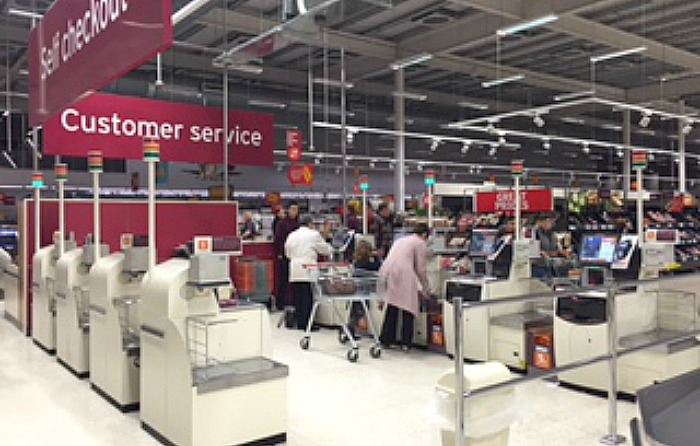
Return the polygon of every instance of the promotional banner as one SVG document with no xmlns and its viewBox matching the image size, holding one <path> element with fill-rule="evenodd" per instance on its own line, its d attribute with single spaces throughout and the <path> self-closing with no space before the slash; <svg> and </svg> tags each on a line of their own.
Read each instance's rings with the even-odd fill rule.
<svg viewBox="0 0 700 446">
<path fill-rule="evenodd" d="M 35 126 L 41 124 L 84 95 L 100 89 L 169 48 L 173 43 L 172 14 L 172 0 L 59 0 L 54 2 L 48 12 L 31 32 L 29 41 L 30 125 Z"/>
<path fill-rule="evenodd" d="M 501 191 L 483 192 L 478 192 L 476 196 L 476 212 L 482 213 L 499 212 L 514 212 L 515 208 L 515 192 L 512 190 L 499 190 Z M 553 209 L 553 195 L 551 189 L 538 189 L 536 190 L 527 190 L 521 191 L 521 208 L 523 212 L 551 212 Z"/>
<path fill-rule="evenodd" d="M 290 166 L 288 173 L 288 178 L 291 185 L 309 186 L 313 185 L 314 179 L 314 164 L 307 164 L 305 165 L 294 165 Z"/>
<path fill-rule="evenodd" d="M 104 94 L 94 94 L 72 106 L 67 108 L 48 121 L 44 127 L 45 154 L 86 157 L 89 150 L 100 149 L 103 153 L 104 158 L 142 160 L 144 140 L 157 140 L 160 145 L 160 157 L 162 161 L 181 162 L 200 164 L 221 164 L 223 160 L 223 112 L 221 108 Z M 229 165 L 272 167 L 273 163 L 274 135 L 274 117 L 269 114 L 239 111 L 231 111 L 229 115 Z"/>
</svg>

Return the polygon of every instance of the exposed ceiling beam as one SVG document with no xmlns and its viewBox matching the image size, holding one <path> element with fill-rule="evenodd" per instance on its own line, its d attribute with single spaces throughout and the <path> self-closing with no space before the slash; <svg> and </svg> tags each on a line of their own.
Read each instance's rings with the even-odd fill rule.
<svg viewBox="0 0 700 446">
<path fill-rule="evenodd" d="M 500 66 L 492 63 L 469 58 L 449 55 L 439 55 L 426 63 L 430 66 L 455 72 L 491 78 L 516 74 L 521 74 L 525 76 L 524 82 L 530 85 L 546 88 L 558 91 L 577 91 L 589 89 L 590 85 L 585 82 L 512 67 Z M 403 56 L 396 44 L 377 39 L 345 33 L 334 30 L 327 30 L 327 43 L 333 47 L 343 47 L 349 52 L 378 59 L 389 61 L 395 60 Z M 225 12 L 225 19 L 229 29 L 245 33 L 257 34 L 261 28 L 270 29 L 278 22 L 259 18 L 231 10 Z M 615 88 L 603 86 L 599 86 L 598 90 L 601 95 L 612 98 L 619 99 L 623 98 L 623 92 Z M 208 21 L 217 20 L 220 24 L 224 18 L 222 10 L 216 10 L 207 15 Z"/>
</svg>

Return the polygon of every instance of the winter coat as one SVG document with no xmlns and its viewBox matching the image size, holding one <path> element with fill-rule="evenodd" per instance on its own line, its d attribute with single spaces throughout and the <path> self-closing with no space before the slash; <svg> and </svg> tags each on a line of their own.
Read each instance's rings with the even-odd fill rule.
<svg viewBox="0 0 700 446">
<path fill-rule="evenodd" d="M 332 246 L 325 242 L 319 232 L 306 226 L 303 226 L 290 233 L 285 244 L 285 256 L 290 259 L 290 267 L 289 282 L 311 282 L 310 269 L 304 266 L 317 264 L 318 255 L 330 256 L 332 253 Z"/>
<path fill-rule="evenodd" d="M 420 237 L 414 234 L 400 238 L 394 242 L 388 256 L 381 266 L 379 274 L 386 282 L 386 299 L 387 303 L 416 315 L 419 313 L 419 285 L 425 293 L 429 290 L 426 269 L 428 250 L 426 242 Z"/>
</svg>

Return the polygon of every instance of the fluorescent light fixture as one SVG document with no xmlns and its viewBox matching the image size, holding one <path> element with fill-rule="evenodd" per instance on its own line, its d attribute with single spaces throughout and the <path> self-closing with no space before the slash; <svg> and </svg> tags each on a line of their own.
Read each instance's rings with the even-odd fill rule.
<svg viewBox="0 0 700 446">
<path fill-rule="evenodd" d="M 557 20 L 558 16 L 552 14 L 544 16 L 525 22 L 519 23 L 497 31 L 497 35 L 503 37 L 519 33 L 528 30 L 549 24 Z"/>
<path fill-rule="evenodd" d="M 646 111 L 642 114 L 642 116 L 639 122 L 639 126 L 643 128 L 647 128 L 651 121 L 652 112 Z"/>
<path fill-rule="evenodd" d="M 247 101 L 248 105 L 269 108 L 284 109 L 288 106 L 287 105 L 283 103 L 269 101 L 261 100 L 251 99 Z"/>
<path fill-rule="evenodd" d="M 16 8 L 9 8 L 7 12 L 9 15 L 13 15 L 19 17 L 39 20 L 43 18 L 43 14 Z"/>
<path fill-rule="evenodd" d="M 691 133 L 693 129 L 692 121 L 686 120 L 682 128 L 682 133 L 685 135 L 687 135 Z"/>
<path fill-rule="evenodd" d="M 617 131 L 621 131 L 622 129 L 622 127 L 618 125 L 610 124 L 605 124 L 601 125 L 601 128 L 609 130 Z"/>
<path fill-rule="evenodd" d="M 461 149 L 461 153 L 464 154 L 468 153 L 469 149 L 470 151 L 471 141 L 464 141 Z"/>
<path fill-rule="evenodd" d="M 313 81 L 316 84 L 327 85 L 325 86 L 340 88 L 343 86 L 342 82 L 337 80 L 325 78 L 314 78 Z M 345 89 L 350 89 L 354 87 L 354 84 L 349 82 L 344 83 Z"/>
<path fill-rule="evenodd" d="M 247 64 L 241 64 L 239 65 L 232 65 L 228 67 L 230 70 L 248 73 L 253 74 L 260 74 L 264 71 L 262 66 Z"/>
<path fill-rule="evenodd" d="M 397 70 L 401 69 L 417 64 L 427 61 L 433 58 L 433 55 L 429 53 L 421 53 L 393 62 L 390 66 L 393 70 Z"/>
<path fill-rule="evenodd" d="M 26 76 L 30 74 L 29 73 L 28 69 L 20 69 L 19 71 L 18 69 L 18 74 Z"/>
<path fill-rule="evenodd" d="M 589 145 L 588 143 L 584 143 L 582 146 L 582 151 L 587 154 L 589 154 L 591 150 Z"/>
<path fill-rule="evenodd" d="M 534 126 L 535 125 L 540 128 L 544 127 L 545 123 L 545 121 L 539 113 L 536 113 L 533 119 Z"/>
<path fill-rule="evenodd" d="M 647 46 L 642 46 L 605 54 L 598 56 L 594 56 L 590 58 L 591 63 L 596 63 L 626 56 L 643 52 L 647 50 Z"/>
<path fill-rule="evenodd" d="M 482 88 L 490 88 L 501 85 L 518 81 L 524 79 L 524 75 L 520 74 L 511 76 L 499 79 L 488 81 L 482 82 Z"/>
<path fill-rule="evenodd" d="M 423 94 L 408 92 L 401 92 L 395 91 L 391 93 L 395 97 L 402 97 L 402 98 L 414 100 L 419 101 L 424 101 L 427 99 L 427 95 Z"/>
<path fill-rule="evenodd" d="M 575 92 L 557 95 L 553 99 L 557 102 L 561 102 L 579 98 L 595 95 L 595 92 L 591 90 L 586 90 L 588 91 Z"/>
<path fill-rule="evenodd" d="M 415 122 L 416 121 L 412 118 L 405 118 L 404 120 L 404 124 L 407 125 L 413 125 Z M 388 116 L 386 119 L 387 122 L 391 122 L 391 123 L 395 122 L 395 120 L 394 116 Z M 394 137 L 395 136 L 391 135 L 391 139 L 394 139 Z"/>
<path fill-rule="evenodd" d="M 10 115 L 10 111 L 9 110 L 5 110 L 2 114 L 3 117 L 8 117 Z"/>
<path fill-rule="evenodd" d="M 18 167 L 7 151 L 3 150 L 2 152 L 4 157 L 8 163 L 13 169 L 17 169 Z"/>
<path fill-rule="evenodd" d="M 481 110 L 484 111 L 489 109 L 489 105 L 487 104 L 476 103 L 465 101 L 460 101 L 462 102 L 458 102 L 458 106 L 465 108 L 469 108 L 477 110 Z"/>
<path fill-rule="evenodd" d="M 564 122 L 572 124 L 577 124 L 581 125 L 585 124 L 585 120 L 581 118 L 571 117 L 563 117 L 559 119 L 563 122 Z"/>
</svg>

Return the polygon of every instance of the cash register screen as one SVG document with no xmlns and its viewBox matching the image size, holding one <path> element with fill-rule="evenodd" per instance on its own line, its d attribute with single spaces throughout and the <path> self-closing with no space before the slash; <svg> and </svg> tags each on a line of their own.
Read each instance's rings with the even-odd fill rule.
<svg viewBox="0 0 700 446">
<path fill-rule="evenodd" d="M 491 230 L 480 230 L 476 229 L 472 231 L 469 252 L 469 257 L 486 257 L 492 254 L 496 243 L 497 231 Z"/>
<path fill-rule="evenodd" d="M 613 262 L 618 239 L 618 237 L 614 235 L 604 234 L 590 234 L 588 235 L 584 235 L 581 244 L 580 259 L 582 263 L 609 264 Z"/>
</svg>

